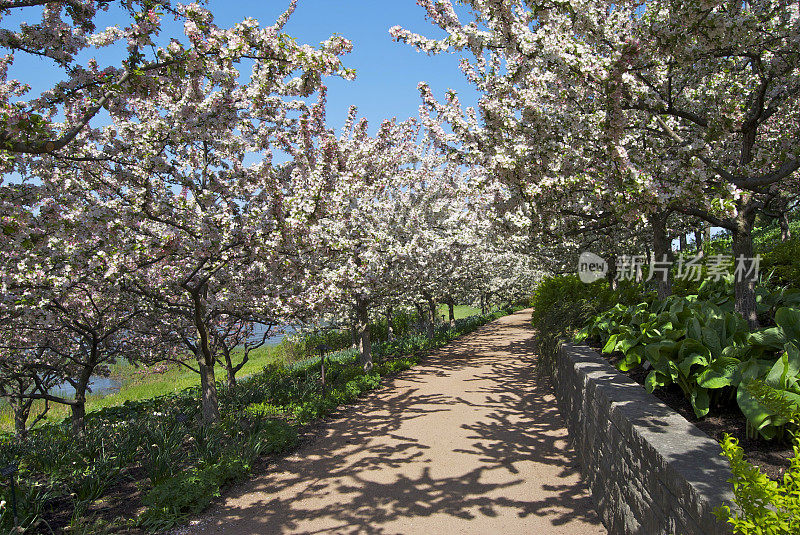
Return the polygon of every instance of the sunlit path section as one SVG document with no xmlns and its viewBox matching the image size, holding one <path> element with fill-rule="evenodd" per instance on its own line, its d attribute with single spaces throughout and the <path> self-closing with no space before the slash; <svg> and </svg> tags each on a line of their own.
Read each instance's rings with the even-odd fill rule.
<svg viewBox="0 0 800 535">
<path fill-rule="evenodd" d="M 435 534 L 468 533 L 569 533 L 582 534 L 605 533 L 577 470 L 575 457 L 568 445 L 567 434 L 548 386 L 537 378 L 532 366 L 535 356 L 532 331 L 529 325 L 530 311 L 523 311 L 498 320 L 442 349 L 325 425 L 298 452 L 268 467 L 264 474 L 229 490 L 224 505 L 216 506 L 187 529 L 189 533 L 263 534 L 268 533 L 431 533 Z"/>
</svg>

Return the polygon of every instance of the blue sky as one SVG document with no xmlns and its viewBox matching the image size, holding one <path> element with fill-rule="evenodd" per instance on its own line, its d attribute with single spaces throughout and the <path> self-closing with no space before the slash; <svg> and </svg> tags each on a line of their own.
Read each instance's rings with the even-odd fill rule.
<svg viewBox="0 0 800 535">
<path fill-rule="evenodd" d="M 353 41 L 355 51 L 344 58 L 345 65 L 357 69 L 357 79 L 351 82 L 335 79 L 329 79 L 329 124 L 335 128 L 341 127 L 350 105 L 358 105 L 360 115 L 368 118 L 373 132 L 383 119 L 394 117 L 401 119 L 417 115 L 421 100 L 417 89 L 418 82 L 425 79 L 433 88 L 440 99 L 448 88 L 456 89 L 465 105 L 474 105 L 477 101 L 477 94 L 468 83 L 458 68 L 458 56 L 450 54 L 434 57 L 418 52 L 409 45 L 394 42 L 387 33 L 390 26 L 398 25 L 426 35 L 441 36 L 441 31 L 425 18 L 425 11 L 412 0 L 300 0 L 298 8 L 284 31 L 301 41 L 315 46 L 335 32 Z M 258 19 L 264 24 L 270 23 L 286 8 L 285 0 L 253 1 L 237 1 L 211 0 L 210 7 L 217 17 L 218 24 L 226 26 L 248 16 Z"/>
<path fill-rule="evenodd" d="M 330 126 L 338 130 L 343 124 L 350 104 L 358 106 L 360 116 L 370 119 L 370 130 L 374 133 L 383 119 L 396 117 L 400 120 L 417 115 L 421 101 L 417 88 L 418 81 L 428 81 L 440 101 L 449 87 L 457 91 L 463 105 L 476 105 L 478 96 L 458 69 L 459 55 L 448 54 L 432 57 L 417 51 L 409 45 L 394 42 L 387 33 L 390 27 L 398 25 L 425 35 L 440 37 L 444 34 L 425 18 L 425 11 L 412 0 L 300 0 L 298 8 L 284 31 L 303 43 L 315 46 L 336 32 L 354 42 L 354 52 L 343 57 L 345 66 L 357 69 L 357 79 L 350 82 L 335 78 L 328 78 L 329 95 L 328 120 Z M 288 5 L 288 0 L 209 0 L 208 5 L 218 25 L 228 27 L 247 17 L 258 19 L 263 26 L 271 25 Z M 9 75 L 31 84 L 35 93 L 63 77 L 63 73 L 54 68 L 48 61 L 20 54 Z M 27 8 L 3 18 L 3 27 L 14 28 L 23 20 L 38 22 L 40 8 Z M 121 50 L 117 48 L 95 50 L 85 57 L 95 56 L 101 64 L 119 64 Z M 166 17 L 164 37 L 182 34 L 182 29 Z M 98 17 L 98 29 L 118 23 L 109 13 Z"/>
</svg>

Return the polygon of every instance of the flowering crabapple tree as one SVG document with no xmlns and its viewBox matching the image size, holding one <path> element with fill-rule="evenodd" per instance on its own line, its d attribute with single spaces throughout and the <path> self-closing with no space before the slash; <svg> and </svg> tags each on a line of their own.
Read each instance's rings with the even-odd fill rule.
<svg viewBox="0 0 800 535">
<path fill-rule="evenodd" d="M 168 339 L 185 332 L 187 322 L 194 328 L 194 335 L 180 335 L 196 356 L 203 390 L 203 417 L 208 422 L 219 418 L 214 367 L 220 356 L 230 358 L 232 338 L 243 334 L 232 324 L 238 321 L 251 323 L 276 324 L 289 317 L 301 303 L 293 300 L 292 286 L 302 272 L 297 252 L 302 246 L 307 190 L 291 182 L 291 173 L 262 161 L 250 166 L 244 166 L 244 155 L 254 151 L 247 138 L 236 134 L 241 125 L 230 103 L 208 92 L 189 116 L 160 115 L 162 124 L 149 123 L 150 131 L 141 135 L 170 140 L 161 160 L 149 159 L 146 167 L 135 169 L 126 178 L 131 189 L 120 194 L 124 205 L 137 223 L 131 227 L 130 243 L 137 256 L 128 267 L 130 290 L 139 295 L 173 322 L 158 320 Z M 183 123 L 187 117 L 205 117 L 210 122 L 188 125 Z M 235 368 L 230 362 L 228 382 L 234 383 Z M 183 108 L 188 100 L 183 95 L 176 99 Z M 194 130 L 194 134 L 184 137 L 186 130 Z M 241 326 L 246 333 L 251 327 Z M 177 139 L 169 139 L 177 131 Z M 194 91 L 190 84 L 185 90 Z"/>
<path fill-rule="evenodd" d="M 297 305 L 287 288 L 300 270 L 296 252 L 308 201 L 304 188 L 286 182 L 292 174 L 272 160 L 276 151 L 290 151 L 301 122 L 311 115 L 305 100 L 321 87 L 322 76 L 334 74 L 350 78 L 353 72 L 342 68 L 339 56 L 350 50 L 350 42 L 335 36 L 315 48 L 299 44 L 281 31 L 298 2 L 294 1 L 273 26 L 261 27 L 251 18 L 225 30 L 215 25 L 212 14 L 196 4 L 174 8 L 184 20 L 185 43 L 175 40 L 154 52 L 158 67 L 144 68 L 141 58 L 125 80 L 136 86 L 130 89 L 118 80 L 103 103 L 111 124 L 91 129 L 85 127 L 69 140 L 69 153 L 20 147 L 40 156 L 26 159 L 26 168 L 18 167 L 24 180 L 34 177 L 41 182 L 39 196 L 43 205 L 64 205 L 63 191 L 78 191 L 94 205 L 74 216 L 78 226 L 96 213 L 116 215 L 113 221 L 126 231 L 112 234 L 114 254 L 106 259 L 107 275 L 119 280 L 119 288 L 152 311 L 174 318 L 173 323 L 152 319 L 167 339 L 174 340 L 188 322 L 193 326 L 203 393 L 202 405 L 205 422 L 219 419 L 214 370 L 217 359 L 214 349 L 215 325 L 224 331 L 230 318 L 271 323 Z M 89 290 L 102 292 L 116 287 L 98 279 L 98 287 Z M 31 261 L 47 262 L 47 254 L 30 253 Z M 154 334 L 153 326 L 139 325 L 136 332 Z M 104 33 L 110 39 L 119 31 L 112 28 Z M 157 17 L 157 12 L 147 11 L 147 21 Z M 140 45 L 131 41 L 132 55 Z M 324 98 L 315 107 L 324 107 Z"/>
<path fill-rule="evenodd" d="M 92 0 L 77 0 L 66 2 L 42 0 L 8 0 L 0 5 L 4 22 L 0 35 L 0 45 L 4 50 L 0 71 L 3 83 L 0 92 L 0 141 L 7 152 L 3 160 L 5 170 L 24 168 L 28 159 L 20 156 L 62 152 L 77 138 L 91 137 L 91 123 L 105 110 L 114 115 L 127 113 L 125 95 L 146 90 L 151 82 L 148 78 L 183 68 L 197 68 L 197 58 L 203 49 L 188 50 L 178 46 L 171 54 L 151 53 L 162 32 L 162 19 L 165 15 L 183 19 L 194 32 L 203 32 L 198 25 L 194 5 L 173 7 L 168 1 L 150 0 L 135 0 L 124 2 L 96 2 Z M 14 65 L 34 59 L 44 60 L 62 76 L 50 88 L 34 88 L 21 80 L 12 78 Z M 86 56 L 101 48 L 111 48 L 111 54 L 123 57 L 117 64 L 101 64 L 94 58 L 84 61 Z M 119 24 L 106 28 L 98 28 L 96 22 L 107 11 Z M 16 29 L 5 24 L 16 19 L 24 19 Z"/>
<path fill-rule="evenodd" d="M 23 170 L 30 159 L 19 156 L 46 154 L 69 157 L 72 150 L 64 150 L 75 141 L 92 140 L 105 113 L 113 117 L 130 117 L 132 96 L 145 98 L 168 78 L 203 75 L 210 65 L 239 58 L 262 59 L 267 57 L 290 67 L 298 58 L 323 69 L 331 66 L 331 58 L 304 45 L 298 45 L 280 31 L 297 5 L 297 0 L 290 0 L 288 9 L 272 27 L 260 29 L 252 18 L 228 30 L 215 25 L 209 11 L 202 7 L 203 2 L 173 5 L 169 0 L 133 0 L 122 2 L 75 0 L 67 2 L 47 0 L 7 0 L 0 5 L 5 23 L 23 18 L 18 28 L 4 27 L 0 30 L 0 45 L 6 52 L 0 63 L 2 86 L 0 90 L 0 140 L 7 153 L 4 159 L 5 170 Z M 43 59 L 63 77 L 48 88 L 34 88 L 13 76 L 14 62 Z M 184 23 L 183 35 L 163 35 L 163 19 L 168 17 Z M 116 64 L 102 64 L 89 55 L 101 48 L 105 57 L 122 57 Z M 318 82 L 318 70 L 308 69 L 302 82 L 310 89 Z M 346 41 L 335 37 L 322 46 L 331 50 L 341 47 Z M 97 28 L 98 20 L 105 16 L 117 22 L 113 27 Z"/>
<path fill-rule="evenodd" d="M 636 200 L 642 198 L 641 215 L 661 207 L 672 207 L 733 231 L 736 256 L 752 257 L 750 230 L 769 190 L 791 188 L 800 164 L 798 157 L 798 7 L 793 3 L 775 1 L 733 4 L 662 2 L 509 2 L 465 1 L 475 19 L 463 25 L 450 1 L 419 0 L 435 23 L 447 32 L 445 39 L 433 40 L 393 27 L 393 36 L 434 54 L 449 49 L 470 51 L 475 59 L 461 62 L 466 74 L 484 94 L 477 113 L 461 110 L 453 94 L 443 103 L 436 102 L 426 84 L 421 86 L 426 103 L 451 121 L 453 139 L 509 184 L 520 183 L 532 194 L 583 182 L 589 190 L 616 198 L 614 211 L 634 217 Z M 736 285 L 736 309 L 752 324 L 756 323 L 753 281 L 742 281 Z M 534 199 L 537 209 L 546 204 L 546 197 Z"/>
<path fill-rule="evenodd" d="M 86 398 L 93 376 L 107 373 L 109 365 L 121 358 L 136 361 L 142 353 L 129 331 L 140 312 L 139 302 L 123 291 L 113 266 L 118 263 L 118 237 L 123 228 L 116 215 L 105 212 L 78 188 L 60 191 L 57 201 L 54 195 L 34 196 L 28 206 L 18 205 L 3 213 L 4 233 L 8 239 L 8 246 L 2 259 L 2 285 L 4 293 L 0 315 L 4 340 L 10 342 L 6 349 L 22 358 L 15 377 L 30 380 L 30 388 L 16 390 L 16 397 L 21 400 L 41 399 L 70 406 L 73 429 L 76 434 L 83 433 Z M 73 387 L 73 397 L 50 392 L 54 381 L 67 383 Z M 15 190 L 26 189 L 24 185 L 16 185 Z M 44 192 L 45 185 L 36 188 L 40 192 Z"/>
<path fill-rule="evenodd" d="M 319 313 L 337 309 L 354 316 L 362 366 L 367 370 L 372 368 L 371 344 L 369 327 L 370 311 L 395 289 L 393 273 L 397 266 L 397 256 L 392 235 L 396 204 L 403 194 L 402 188 L 409 186 L 410 166 L 418 157 L 419 125 L 417 121 L 384 121 L 375 136 L 369 136 L 367 120 L 357 120 L 357 109 L 351 108 L 341 135 L 337 137 L 332 133 L 320 133 L 315 137 L 309 136 L 293 172 L 309 183 L 317 182 L 310 190 L 316 192 L 314 207 L 314 221 L 310 229 L 310 245 L 316 252 L 312 255 L 306 254 L 308 270 L 314 275 L 307 278 L 309 284 L 303 292 L 305 301 L 319 303 Z M 320 126 L 324 126 L 324 116 L 318 115 L 315 119 Z"/>
<path fill-rule="evenodd" d="M 466 170 L 444 160 L 441 155 L 429 148 L 419 166 L 414 169 L 413 184 L 404 187 L 396 211 L 396 243 L 402 261 L 399 265 L 403 286 L 418 296 L 423 304 L 417 307 L 431 338 L 439 302 L 448 305 L 450 321 L 454 321 L 454 304 L 468 294 L 475 277 L 472 259 L 481 255 L 484 242 L 480 234 L 478 205 L 472 201 L 471 177 L 477 170 Z"/>
</svg>

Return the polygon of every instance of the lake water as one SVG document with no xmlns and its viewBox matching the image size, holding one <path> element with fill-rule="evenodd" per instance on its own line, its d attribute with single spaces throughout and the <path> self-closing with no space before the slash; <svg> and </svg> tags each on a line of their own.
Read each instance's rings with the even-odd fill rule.
<svg viewBox="0 0 800 535">
<path fill-rule="evenodd" d="M 284 327 L 279 330 L 274 330 L 275 333 L 266 339 L 265 345 L 271 346 L 279 344 L 284 338 L 297 332 L 297 328 L 292 326 Z M 263 325 L 256 325 L 253 335 L 250 337 L 250 341 L 254 341 L 256 342 L 260 341 L 267 327 Z"/>
<path fill-rule="evenodd" d="M 89 386 L 91 389 L 91 395 L 108 395 L 117 391 L 121 388 L 121 383 L 115 379 L 105 377 L 93 376 L 90 380 Z M 49 393 L 65 397 L 70 397 L 75 395 L 75 388 L 70 384 L 66 382 L 52 388 Z"/>
</svg>

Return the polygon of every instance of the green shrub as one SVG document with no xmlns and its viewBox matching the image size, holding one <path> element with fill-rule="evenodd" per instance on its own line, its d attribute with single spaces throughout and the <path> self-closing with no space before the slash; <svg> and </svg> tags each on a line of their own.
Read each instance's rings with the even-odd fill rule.
<svg viewBox="0 0 800 535">
<path fill-rule="evenodd" d="M 762 254 L 761 271 L 768 274 L 772 274 L 772 279 L 774 283 L 788 286 L 795 288 L 800 288 L 800 239 L 794 238 L 785 242 L 779 242 L 773 245 L 771 249 Z"/>
<path fill-rule="evenodd" d="M 782 481 L 773 481 L 743 458 L 743 452 L 736 439 L 726 434 L 724 439 L 721 443 L 723 456 L 727 458 L 733 474 L 732 481 L 737 509 L 734 513 L 728 505 L 717 507 L 713 513 L 721 520 L 731 524 L 735 533 L 743 535 L 792 535 L 800 533 L 800 435 L 795 436 L 793 446 L 794 454 L 787 472 L 783 476 Z M 796 405 L 791 407 L 769 395 L 767 390 L 761 400 L 768 404 L 778 401 L 783 411 L 792 410 L 791 414 L 783 414 L 796 425 L 800 420 Z"/>
<path fill-rule="evenodd" d="M 584 327 L 591 318 L 617 304 L 632 304 L 652 297 L 639 285 L 629 281 L 620 281 L 618 290 L 612 290 L 606 279 L 585 285 L 576 275 L 560 275 L 543 279 L 536 288 L 531 299 L 532 313 L 532 323 L 537 332 L 537 339 L 539 343 L 539 357 L 537 367 L 540 373 L 552 373 L 556 354 L 561 343 L 571 339 L 576 331 Z"/>
<path fill-rule="evenodd" d="M 251 403 L 245 410 L 248 415 L 259 417 L 269 417 L 282 416 L 284 413 L 283 409 L 268 402 L 263 402 L 259 403 Z"/>
<path fill-rule="evenodd" d="M 198 513 L 208 506 L 213 498 L 219 496 L 222 475 L 231 472 L 231 467 L 226 459 L 224 466 L 213 465 L 203 468 L 196 468 L 185 471 L 156 485 L 148 492 L 143 501 L 147 508 L 140 518 L 140 525 L 152 532 L 157 532 L 165 530 L 185 521 L 190 516 Z"/>
</svg>

